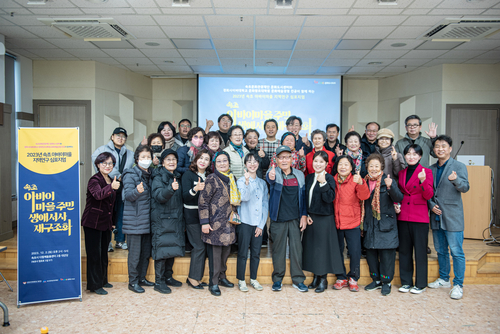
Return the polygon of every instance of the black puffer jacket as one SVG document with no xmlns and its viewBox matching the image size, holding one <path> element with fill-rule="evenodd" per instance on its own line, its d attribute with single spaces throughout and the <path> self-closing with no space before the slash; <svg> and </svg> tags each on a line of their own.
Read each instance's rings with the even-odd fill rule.
<svg viewBox="0 0 500 334">
<path fill-rule="evenodd" d="M 369 199 L 364 201 L 365 213 L 363 225 L 364 235 L 364 246 L 368 249 L 396 249 L 399 245 L 397 223 L 397 216 L 395 212 L 394 203 L 403 201 L 403 195 L 399 189 L 397 182 L 394 179 L 392 185 L 388 190 L 385 181 L 387 176 L 385 173 L 382 177 L 380 191 L 380 212 L 381 220 L 379 221 L 373 216 L 372 209 L 372 202 L 375 191 L 371 192 Z"/>
<path fill-rule="evenodd" d="M 160 260 L 180 256 L 184 256 L 185 248 L 183 209 L 181 179 L 181 175 L 174 170 L 174 175 L 163 167 L 159 167 L 154 171 L 152 185 L 151 218 L 152 246 L 152 256 L 154 260 Z M 175 177 L 179 185 L 178 189 L 174 191 L 172 185 Z"/>
<path fill-rule="evenodd" d="M 149 171 L 145 172 L 137 166 L 134 166 L 133 168 L 125 170 L 122 175 L 123 189 L 122 197 L 124 201 L 123 226 L 122 230 L 124 234 L 150 234 L 150 214 L 151 192 L 151 175 Z M 137 187 L 142 181 L 145 192 L 139 193 Z"/>
</svg>

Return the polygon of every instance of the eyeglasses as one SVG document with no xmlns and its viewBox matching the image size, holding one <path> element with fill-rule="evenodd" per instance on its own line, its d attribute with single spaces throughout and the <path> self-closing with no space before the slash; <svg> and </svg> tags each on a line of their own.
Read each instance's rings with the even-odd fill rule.
<svg viewBox="0 0 500 334">
<path fill-rule="evenodd" d="M 177 162 L 177 159 L 173 158 L 175 159 L 165 159 L 165 161 L 169 163 L 173 162 Z"/>
<path fill-rule="evenodd" d="M 412 123 L 414 124 L 406 124 L 406 127 L 409 128 L 416 128 L 420 126 L 420 124 L 416 123 Z"/>
<path fill-rule="evenodd" d="M 115 136 L 119 139 L 125 140 L 126 138 L 126 136 L 125 135 L 115 134 Z"/>
<path fill-rule="evenodd" d="M 373 130 L 365 130 L 366 133 L 376 133 L 379 131 Z"/>
<path fill-rule="evenodd" d="M 290 160 L 291 158 L 291 156 L 282 156 L 278 157 L 278 160 L 282 161 L 286 160 Z"/>
<path fill-rule="evenodd" d="M 231 120 L 227 119 L 221 119 L 220 123 L 231 123 Z"/>
<path fill-rule="evenodd" d="M 257 164 L 258 164 L 258 161 L 254 159 L 255 160 L 251 160 L 247 161 L 247 163 L 252 165 Z"/>
<path fill-rule="evenodd" d="M 112 162 L 101 162 L 101 165 L 106 167 L 110 167 L 114 166 L 114 163 Z"/>
<path fill-rule="evenodd" d="M 191 126 L 189 125 L 184 124 L 179 126 L 182 128 L 191 128 Z"/>
</svg>

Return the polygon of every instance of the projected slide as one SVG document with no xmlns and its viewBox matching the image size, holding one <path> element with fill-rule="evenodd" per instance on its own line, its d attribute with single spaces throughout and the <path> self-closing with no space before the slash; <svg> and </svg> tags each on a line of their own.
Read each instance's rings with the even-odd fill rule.
<svg viewBox="0 0 500 334">
<path fill-rule="evenodd" d="M 341 89 L 341 77 L 321 78 L 312 78 L 228 77 L 199 76 L 198 89 L 198 123 L 204 126 L 206 119 L 214 120 L 213 130 L 218 129 L 217 118 L 224 113 L 231 115 L 235 124 L 241 125 L 244 129 L 253 128 L 258 130 L 262 137 L 265 136 L 263 125 L 266 119 L 275 119 L 279 126 L 278 139 L 286 130 L 286 121 L 289 116 L 294 115 L 301 117 L 303 121 L 301 136 L 318 128 L 324 131 L 327 123 L 337 123 L 340 127 Z"/>
</svg>

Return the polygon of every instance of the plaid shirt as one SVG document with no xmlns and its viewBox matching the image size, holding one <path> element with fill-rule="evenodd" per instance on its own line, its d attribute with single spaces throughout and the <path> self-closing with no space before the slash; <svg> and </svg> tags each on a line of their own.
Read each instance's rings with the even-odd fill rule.
<svg viewBox="0 0 500 334">
<path fill-rule="evenodd" d="M 272 159 L 273 155 L 276 151 L 276 150 L 280 145 L 280 141 L 281 140 L 277 139 L 273 142 L 271 142 L 267 140 L 264 138 L 260 139 L 259 140 L 259 149 L 262 148 L 267 155 L 270 160 Z"/>
<path fill-rule="evenodd" d="M 300 157 L 298 151 L 295 150 L 291 153 L 292 157 L 291 167 L 301 171 L 305 173 L 306 167 L 306 158 L 304 157 Z M 276 153 L 274 153 L 271 160 L 270 168 L 275 167 L 277 166 L 276 159 Z"/>
</svg>

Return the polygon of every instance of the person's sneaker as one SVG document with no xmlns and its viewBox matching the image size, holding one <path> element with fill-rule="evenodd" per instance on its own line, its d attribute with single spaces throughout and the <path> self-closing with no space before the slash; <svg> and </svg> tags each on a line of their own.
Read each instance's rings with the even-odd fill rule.
<svg viewBox="0 0 500 334">
<path fill-rule="evenodd" d="M 250 282 L 251 286 L 256 290 L 260 291 L 264 289 L 263 288 L 259 282 L 257 280 L 251 279 Z"/>
<path fill-rule="evenodd" d="M 107 291 L 102 288 L 99 288 L 94 291 L 92 291 L 99 295 L 107 295 L 108 293 Z"/>
<path fill-rule="evenodd" d="M 108 246 L 108 252 L 114 252 L 113 246 L 111 240 Z"/>
<path fill-rule="evenodd" d="M 382 288 L 382 284 L 379 280 L 379 282 L 375 281 L 372 281 L 369 285 L 365 286 L 364 290 L 365 289 L 367 291 L 372 291 L 377 289 L 381 289 Z"/>
<path fill-rule="evenodd" d="M 273 283 L 272 287 L 272 291 L 281 291 L 282 289 L 282 283 L 281 281 L 277 281 Z"/>
<path fill-rule="evenodd" d="M 454 285 L 449 294 L 451 299 L 457 299 L 457 300 L 462 298 L 463 296 L 463 288 L 458 285 Z"/>
<path fill-rule="evenodd" d="M 404 285 L 399 288 L 399 292 L 406 293 L 410 291 L 411 287 L 410 285 Z"/>
<path fill-rule="evenodd" d="M 337 279 L 336 283 L 333 285 L 333 289 L 337 290 L 341 290 L 343 287 L 347 287 L 348 285 L 348 281 L 347 279 L 343 280 Z"/>
<path fill-rule="evenodd" d="M 414 294 L 420 294 L 426 290 L 426 288 L 419 288 L 415 286 L 414 287 L 410 289 L 410 292 Z"/>
<path fill-rule="evenodd" d="M 128 246 L 126 242 L 119 242 L 115 244 L 115 248 L 120 249 L 127 250 L 128 248 Z"/>
<path fill-rule="evenodd" d="M 307 292 L 308 290 L 307 286 L 302 282 L 300 283 L 291 285 L 293 286 L 293 287 L 297 289 L 301 292 Z"/>
<path fill-rule="evenodd" d="M 439 278 L 433 282 L 429 283 L 428 286 L 429 288 L 433 288 L 434 289 L 444 287 L 449 288 L 451 287 L 451 283 L 440 278 Z"/>
<path fill-rule="evenodd" d="M 382 285 L 381 295 L 386 296 L 390 294 L 391 292 L 391 283 L 386 283 Z"/>
<path fill-rule="evenodd" d="M 238 282 L 238 286 L 240 290 L 240 291 L 244 292 L 248 292 L 249 290 L 247 286 L 245 281 L 243 280 L 239 280 Z"/>
<path fill-rule="evenodd" d="M 359 291 L 358 282 L 351 277 L 350 279 L 349 277 L 348 287 L 349 285 L 349 290 L 352 292 L 357 292 Z"/>
</svg>

